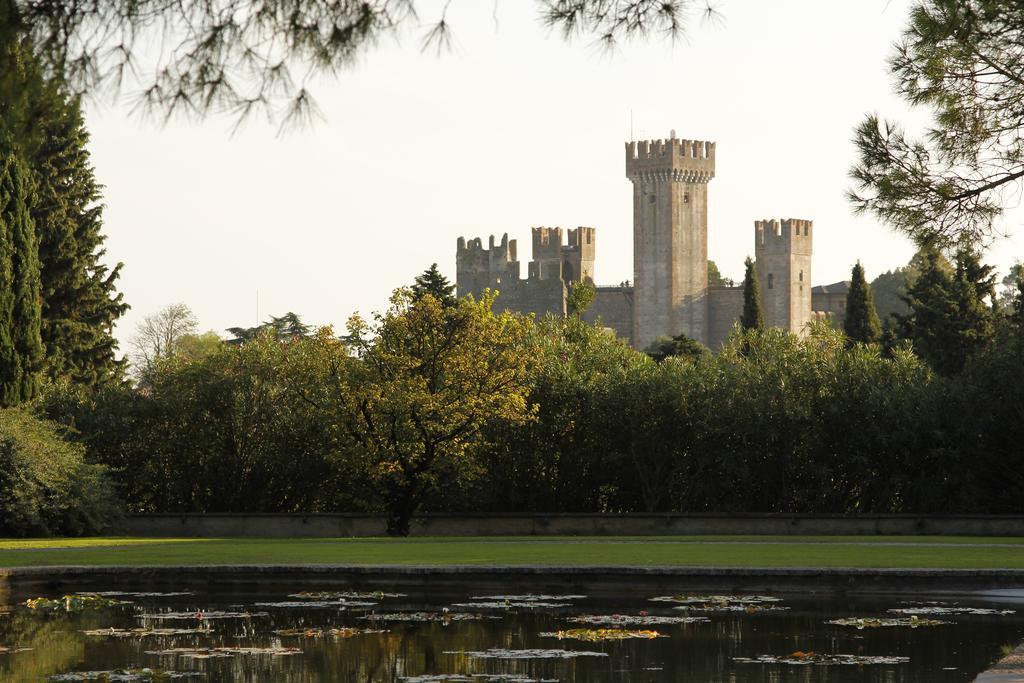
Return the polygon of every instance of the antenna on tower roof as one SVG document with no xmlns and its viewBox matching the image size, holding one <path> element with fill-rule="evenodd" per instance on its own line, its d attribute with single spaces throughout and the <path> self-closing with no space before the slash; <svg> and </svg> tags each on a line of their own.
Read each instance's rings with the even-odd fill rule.
<svg viewBox="0 0 1024 683">
<path fill-rule="evenodd" d="M 670 139 L 674 141 L 677 137 L 676 130 L 671 128 L 670 133 Z"/>
</svg>

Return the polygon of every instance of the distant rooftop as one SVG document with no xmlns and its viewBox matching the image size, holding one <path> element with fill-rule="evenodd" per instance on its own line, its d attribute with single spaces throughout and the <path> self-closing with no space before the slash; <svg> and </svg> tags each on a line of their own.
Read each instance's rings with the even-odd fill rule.
<svg viewBox="0 0 1024 683">
<path fill-rule="evenodd" d="M 850 286 L 850 281 L 844 281 L 846 280 L 826 285 L 821 285 L 812 287 L 812 294 L 844 294 L 848 293 Z"/>
</svg>

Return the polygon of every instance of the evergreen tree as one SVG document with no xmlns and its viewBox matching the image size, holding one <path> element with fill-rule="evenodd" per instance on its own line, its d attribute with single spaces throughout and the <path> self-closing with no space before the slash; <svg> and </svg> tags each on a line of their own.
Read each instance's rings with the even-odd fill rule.
<svg viewBox="0 0 1024 683">
<path fill-rule="evenodd" d="M 743 329 L 764 329 L 764 323 L 759 286 L 754 268 L 754 262 L 749 256 L 745 261 L 745 272 L 743 286 L 744 305 L 741 323 Z"/>
<path fill-rule="evenodd" d="M 456 302 L 455 287 L 438 269 L 437 262 L 416 277 L 412 288 L 413 299 L 418 301 L 426 294 L 430 294 L 446 307 L 454 306 Z"/>
<path fill-rule="evenodd" d="M 858 342 L 868 344 L 878 342 L 881 337 L 881 328 L 878 316 L 874 306 L 871 288 L 866 281 L 863 267 L 858 260 L 853 268 L 850 287 L 847 298 L 844 325 L 844 330 L 850 342 Z"/>
<path fill-rule="evenodd" d="M 35 191 L 29 209 L 37 234 L 41 272 L 42 319 L 41 332 L 45 356 L 45 373 L 52 378 L 67 378 L 79 384 L 91 385 L 122 377 L 124 362 L 116 359 L 117 343 L 113 336 L 114 323 L 128 308 L 115 288 L 121 267 L 119 263 L 111 270 L 104 263 L 101 196 L 87 152 L 88 137 L 77 100 L 67 97 L 56 83 L 46 80 L 27 43 L 0 45 L 0 127 L 15 141 L 30 170 Z"/>
<path fill-rule="evenodd" d="M 683 357 L 691 360 L 695 360 L 709 353 L 708 347 L 682 333 L 673 337 L 660 337 L 650 344 L 643 352 L 659 363 L 670 357 Z"/>
<path fill-rule="evenodd" d="M 948 375 L 956 374 L 962 369 L 968 357 L 990 340 L 995 332 L 995 312 L 986 299 L 992 297 L 994 280 L 991 267 L 981 264 L 977 254 L 970 250 L 961 250 L 957 255 L 955 271 L 951 274 L 943 266 L 941 254 L 934 247 L 926 251 L 920 274 L 908 290 L 909 315 L 899 317 L 903 335 L 912 341 L 916 352 L 938 372 Z"/>
<path fill-rule="evenodd" d="M 43 351 L 40 330 L 41 313 L 40 274 L 36 233 L 28 207 L 31 200 L 27 170 L 10 145 L 0 145 L 0 242 L 3 246 L 0 250 L 0 327 L 4 328 L 0 338 L 0 405 L 6 407 L 16 405 L 33 398 L 36 392 Z"/>
</svg>

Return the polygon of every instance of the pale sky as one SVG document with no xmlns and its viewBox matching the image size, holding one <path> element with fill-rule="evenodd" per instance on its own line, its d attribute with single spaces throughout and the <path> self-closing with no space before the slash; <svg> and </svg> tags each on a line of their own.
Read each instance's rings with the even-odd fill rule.
<svg viewBox="0 0 1024 683">
<path fill-rule="evenodd" d="M 636 139 L 679 137 L 717 141 L 717 176 L 709 186 L 709 254 L 726 276 L 741 278 L 743 258 L 752 253 L 754 219 L 800 217 L 816 222 L 812 280 L 819 285 L 847 278 L 854 261 L 861 258 L 869 277 L 906 263 L 913 251 L 910 243 L 870 217 L 854 217 L 844 197 L 855 152 L 851 140 L 854 127 L 867 112 L 920 123 L 891 92 L 886 59 L 907 18 L 908 0 L 731 0 L 719 3 L 720 25 L 693 25 L 686 41 L 672 44 L 658 37 L 625 46 L 610 57 L 586 40 L 568 43 L 540 26 L 535 3 L 518 0 L 493 3 L 462 0 L 450 12 L 457 47 L 448 55 L 423 54 L 416 34 L 381 44 L 352 69 L 313 89 L 326 120 L 280 137 L 275 126 L 256 123 L 231 136 L 231 119 L 213 116 L 198 124 L 174 121 L 164 127 L 133 116 L 128 104 L 88 104 L 92 159 L 105 192 L 108 259 L 126 263 L 119 287 L 132 307 L 116 330 L 124 351 L 138 321 L 172 302 L 184 302 L 196 312 L 203 330 L 255 324 L 260 319 L 294 310 L 309 323 L 343 325 L 349 314 L 383 309 L 389 293 L 435 262 L 454 282 L 456 238 L 505 234 L 518 241 L 525 276 L 531 226 L 597 227 L 596 282 L 605 285 L 632 279 L 631 185 L 624 175 L 623 142 L 629 138 L 631 119 Z M 1003 270 L 1024 252 L 1019 210 L 1005 222 L 1010 235 L 989 251 L 986 259 Z"/>
</svg>

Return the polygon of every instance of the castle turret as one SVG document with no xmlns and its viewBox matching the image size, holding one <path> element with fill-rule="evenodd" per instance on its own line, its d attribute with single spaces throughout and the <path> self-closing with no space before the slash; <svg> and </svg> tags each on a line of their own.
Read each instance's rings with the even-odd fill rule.
<svg viewBox="0 0 1024 683">
<path fill-rule="evenodd" d="M 674 130 L 669 139 L 628 142 L 625 147 L 626 175 L 633 182 L 634 230 L 634 271 L 635 297 L 633 341 L 636 348 L 643 348 L 658 337 L 684 334 L 703 343 L 708 344 L 707 261 L 707 184 L 715 175 L 715 142 L 676 139 Z"/>
<path fill-rule="evenodd" d="M 485 249 L 480 238 L 468 240 L 462 237 L 458 237 L 456 260 L 456 282 L 457 296 L 461 298 L 469 294 L 478 296 L 486 289 L 501 289 L 502 283 L 517 283 L 520 277 L 520 265 L 517 259 L 517 248 L 515 239 L 510 241 L 506 232 L 497 245 L 493 234 L 489 239 L 489 246 Z"/>
<path fill-rule="evenodd" d="M 766 325 L 785 329 L 796 334 L 804 335 L 812 314 L 811 269 L 813 222 L 809 220 L 794 219 L 776 220 L 755 221 L 755 247 L 756 271 L 759 282 Z"/>
</svg>

